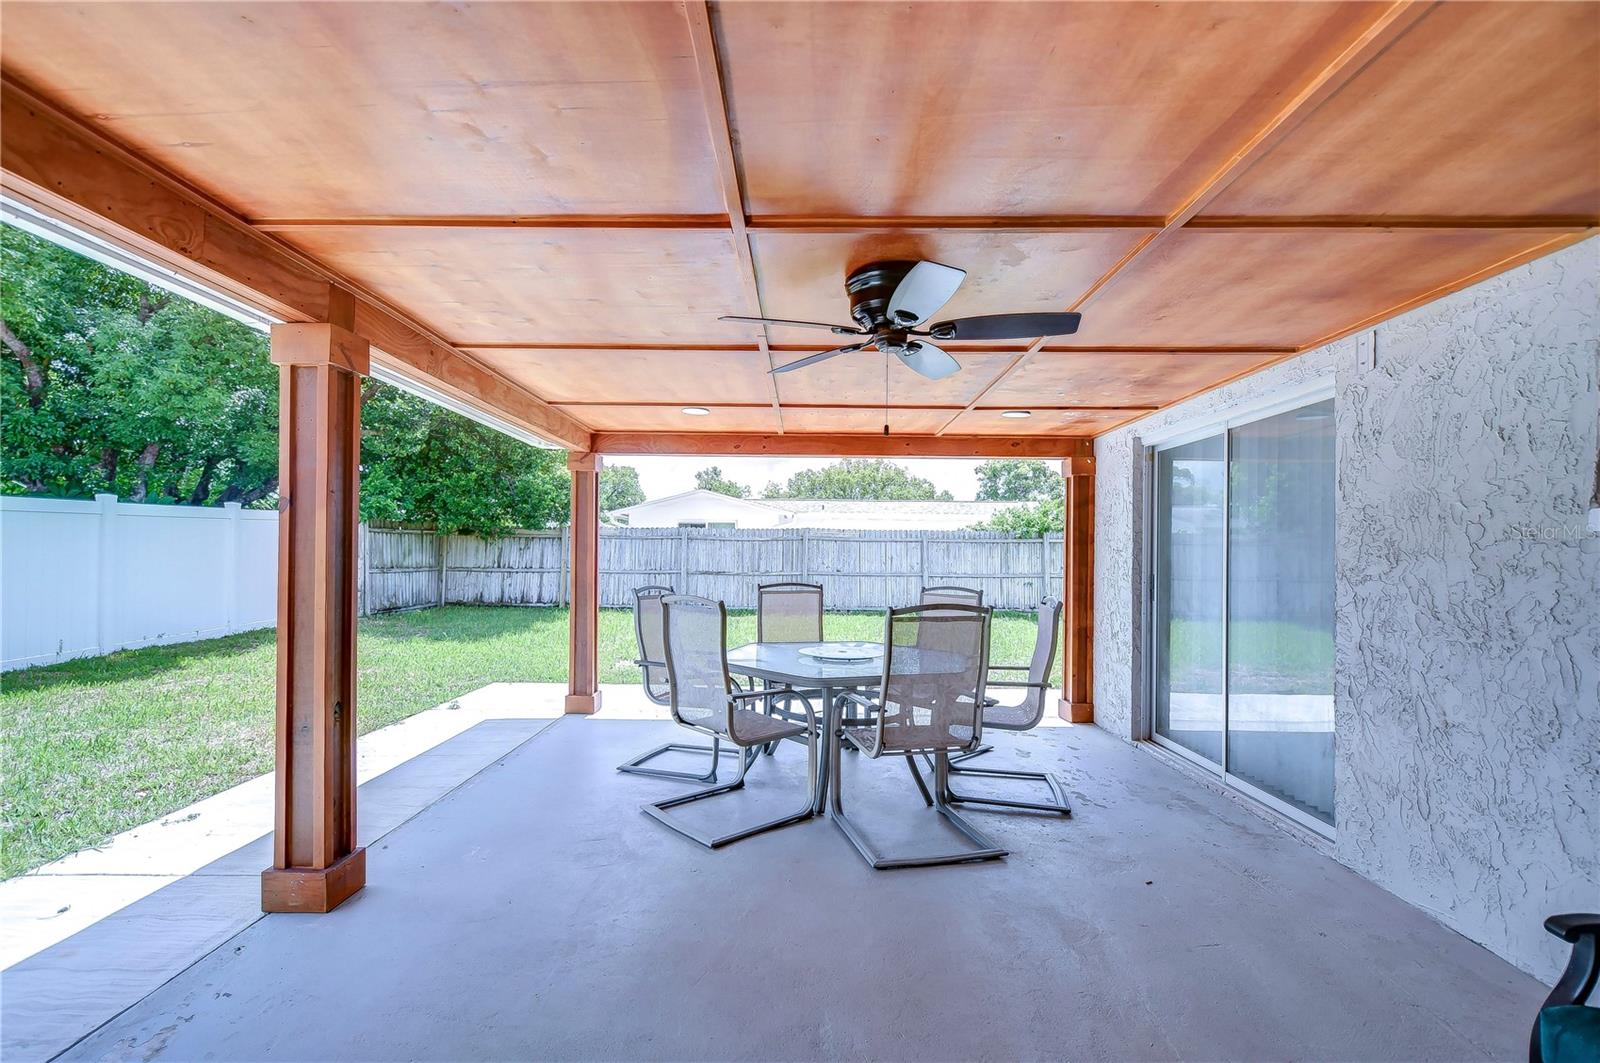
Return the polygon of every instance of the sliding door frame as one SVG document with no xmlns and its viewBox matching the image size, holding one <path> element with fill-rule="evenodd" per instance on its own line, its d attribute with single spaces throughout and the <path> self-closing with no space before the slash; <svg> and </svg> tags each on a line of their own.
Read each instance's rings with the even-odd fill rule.
<svg viewBox="0 0 1600 1063">
<path fill-rule="evenodd" d="M 1138 440 L 1147 474 L 1144 493 L 1143 547 L 1145 572 L 1142 679 L 1148 712 L 1144 713 L 1143 737 L 1193 764 L 1275 812 L 1331 840 L 1336 837 L 1336 828 L 1228 771 L 1231 666 L 1229 641 L 1231 624 L 1229 574 L 1231 554 L 1231 502 L 1232 430 L 1264 419 L 1335 398 L 1334 378 L 1327 376 L 1276 391 L 1252 401 L 1229 407 L 1226 412 L 1188 418 L 1144 435 Z M 1220 765 L 1155 731 L 1156 679 L 1156 655 L 1155 628 L 1160 591 L 1157 567 L 1157 523 L 1160 519 L 1161 490 L 1157 473 L 1157 453 L 1220 434 L 1223 442 L 1222 615 L 1222 679 L 1223 715 Z M 1334 474 L 1338 475 L 1337 449 Z"/>
</svg>

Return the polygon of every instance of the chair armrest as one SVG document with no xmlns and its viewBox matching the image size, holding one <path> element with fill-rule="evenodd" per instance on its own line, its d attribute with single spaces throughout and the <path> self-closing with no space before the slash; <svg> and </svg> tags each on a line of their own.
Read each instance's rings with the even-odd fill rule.
<svg viewBox="0 0 1600 1063">
<path fill-rule="evenodd" d="M 666 668 L 666 661 L 657 661 L 641 658 L 632 660 L 632 664 L 639 667 L 657 667 Z"/>
<path fill-rule="evenodd" d="M 1035 689 L 1050 690 L 1052 685 L 1047 682 L 1011 681 L 990 681 L 985 684 L 986 688 L 1023 689 Z"/>
<path fill-rule="evenodd" d="M 1577 943 L 1583 936 L 1600 936 L 1600 913 L 1568 913 L 1551 916 L 1545 920 L 1544 925 L 1548 932 L 1570 943 Z"/>
<path fill-rule="evenodd" d="M 729 697 L 729 737 L 734 739 L 737 744 L 742 744 L 736 737 L 732 710 L 737 703 L 742 701 L 763 700 L 772 696 L 773 691 L 764 689 L 732 693 Z M 791 697 L 797 699 L 804 705 L 811 729 L 814 733 L 818 725 L 815 709 L 810 700 L 798 691 L 790 692 Z"/>
<path fill-rule="evenodd" d="M 1542 1038 L 1543 1013 L 1546 1009 L 1585 1004 L 1600 978 L 1600 913 L 1570 913 L 1548 917 L 1544 923 L 1546 930 L 1573 945 L 1566 968 L 1542 1006 L 1532 1028 L 1529 1055 L 1530 1063 L 1543 1063 Z"/>
<path fill-rule="evenodd" d="M 1027 665 L 1004 665 L 990 664 L 987 668 L 991 671 L 1015 671 L 1028 672 L 1031 666 Z"/>
<path fill-rule="evenodd" d="M 1548 1008 L 1586 1004 L 1600 977 L 1600 913 L 1572 913 L 1548 917 L 1544 924 L 1548 931 L 1573 945 L 1566 968 L 1541 1007 L 1541 1013 Z M 1541 1019 L 1536 1017 L 1530 1042 L 1530 1060 L 1536 1063 L 1542 1060 L 1541 1041 Z"/>
</svg>

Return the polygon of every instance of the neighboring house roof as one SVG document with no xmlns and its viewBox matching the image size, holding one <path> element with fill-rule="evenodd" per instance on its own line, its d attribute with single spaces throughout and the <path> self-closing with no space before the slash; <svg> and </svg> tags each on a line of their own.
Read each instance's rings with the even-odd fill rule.
<svg viewBox="0 0 1600 1063">
<path fill-rule="evenodd" d="M 728 519 L 730 515 L 742 512 L 790 527 L 884 527 L 945 529 L 965 528 L 993 517 L 999 511 L 1019 503 L 997 502 L 913 500 L 807 499 L 744 499 L 703 490 L 693 490 L 612 511 L 609 516 L 629 523 L 660 508 L 670 506 L 680 519 L 694 519 L 694 510 L 702 506 L 707 516 Z"/>
<path fill-rule="evenodd" d="M 1002 509 L 1019 504 L 1014 502 L 917 500 L 871 500 L 849 499 L 796 500 L 786 499 L 766 499 L 762 504 L 794 513 L 817 513 L 877 515 L 892 514 L 898 516 L 921 514 L 942 517 L 969 517 L 974 521 L 984 520 Z"/>
<path fill-rule="evenodd" d="M 702 489 L 696 489 L 649 500 L 636 505 L 608 511 L 613 516 L 626 516 L 641 510 L 646 510 L 659 507 L 665 504 L 693 499 L 722 506 L 744 506 L 763 511 L 772 509 L 772 503 L 733 496 Z"/>
</svg>

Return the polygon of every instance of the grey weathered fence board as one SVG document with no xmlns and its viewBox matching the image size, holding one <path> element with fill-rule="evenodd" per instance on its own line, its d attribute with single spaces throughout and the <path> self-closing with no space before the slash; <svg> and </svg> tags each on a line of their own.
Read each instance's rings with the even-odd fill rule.
<svg viewBox="0 0 1600 1063">
<path fill-rule="evenodd" d="M 600 549 L 600 600 L 605 607 L 631 607 L 634 587 L 656 584 L 725 601 L 731 609 L 754 608 L 757 584 L 786 579 L 822 583 L 828 607 L 834 610 L 878 609 L 914 602 L 924 585 L 953 584 L 982 588 L 987 602 L 1001 608 L 1028 608 L 1045 595 L 1060 596 L 1063 569 L 1062 538 L 1015 539 L 993 532 L 953 531 L 794 529 L 693 529 L 602 527 Z M 360 597 L 365 612 L 374 613 L 449 603 L 557 606 L 566 600 L 566 530 L 522 532 L 491 540 L 399 528 L 364 528 Z"/>
</svg>

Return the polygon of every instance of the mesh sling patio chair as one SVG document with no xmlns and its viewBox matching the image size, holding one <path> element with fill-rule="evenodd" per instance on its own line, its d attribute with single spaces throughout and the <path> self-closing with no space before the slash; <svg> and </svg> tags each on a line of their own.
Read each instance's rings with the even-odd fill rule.
<svg viewBox="0 0 1600 1063">
<path fill-rule="evenodd" d="M 1025 672 L 1024 679 L 989 679 L 986 690 L 1020 690 L 1024 692 L 1019 701 L 1003 702 L 987 697 L 982 716 L 983 726 L 986 730 L 1029 731 L 1041 721 L 1050 689 L 1050 677 L 1058 646 L 1062 606 L 1059 601 L 1047 599 L 1036 608 L 1037 634 L 1032 658 L 1028 665 L 988 665 L 989 673 Z M 1070 816 L 1071 808 L 1060 782 L 1048 772 L 968 768 L 967 762 L 990 751 L 993 747 L 982 745 L 972 751 L 951 757 L 949 774 L 1012 780 L 1031 780 L 1041 782 L 1049 789 L 1052 801 L 1037 802 L 965 795 L 947 789 L 946 799 L 953 803 L 981 805 L 1059 813 Z"/>
<path fill-rule="evenodd" d="M 815 643 L 823 640 L 823 586 L 795 581 L 759 585 L 757 589 L 757 642 Z"/>
<path fill-rule="evenodd" d="M 764 832 L 807 820 L 817 813 L 816 798 L 819 727 L 809 700 L 797 693 L 793 696 L 806 707 L 806 723 L 786 720 L 745 707 L 769 696 L 765 690 L 738 691 L 727 672 L 726 609 L 722 603 L 690 595 L 669 595 L 662 598 L 666 666 L 669 679 L 669 703 L 674 719 L 685 727 L 733 744 L 741 752 L 738 775 L 734 780 L 641 806 L 641 810 L 676 832 L 712 849 Z M 695 829 L 668 812 L 673 808 L 742 789 L 753 756 L 745 756 L 767 743 L 804 735 L 808 748 L 808 778 L 804 805 L 794 812 L 763 822 L 715 834 Z"/>
<path fill-rule="evenodd" d="M 780 582 L 760 585 L 757 589 L 757 641 L 764 643 L 819 643 L 823 640 L 824 591 L 820 585 L 797 582 Z M 764 704 L 765 712 L 796 721 L 804 718 L 804 714 L 793 710 L 793 687 L 768 684 L 769 697 Z M 769 743 L 764 750 L 769 756 L 776 751 L 776 743 Z M 811 690 L 802 691 L 807 697 L 817 697 L 820 692 Z"/>
<path fill-rule="evenodd" d="M 935 605 L 889 610 L 886 617 L 884 666 L 880 688 L 875 698 L 848 692 L 840 698 L 864 715 L 864 724 L 847 723 L 829 742 L 830 809 L 836 823 L 874 869 L 938 865 L 1001 858 L 1007 853 L 956 812 L 948 800 L 949 753 L 975 748 L 980 741 L 991 610 L 974 605 Z M 931 806 L 975 847 L 951 853 L 901 857 L 878 852 L 844 810 L 840 751 L 846 740 L 868 758 L 903 756 Z M 913 759 L 918 755 L 930 756 L 935 771 L 931 795 L 922 783 Z"/>
<path fill-rule="evenodd" d="M 950 604 L 983 606 L 983 590 L 951 585 L 927 587 L 921 588 L 920 605 Z"/>
<path fill-rule="evenodd" d="M 674 592 L 670 586 L 643 586 L 635 589 L 634 623 L 639 655 L 634 664 L 640 668 L 644 693 L 652 703 L 665 706 L 670 702 L 670 687 L 664 654 L 664 624 L 662 599 Z M 631 759 L 617 768 L 618 772 L 689 782 L 715 783 L 722 756 L 742 754 L 737 748 L 722 746 L 721 736 L 714 736 L 710 745 L 669 742 Z M 702 773 L 644 766 L 653 759 L 667 753 L 710 755 L 709 769 Z"/>
</svg>

